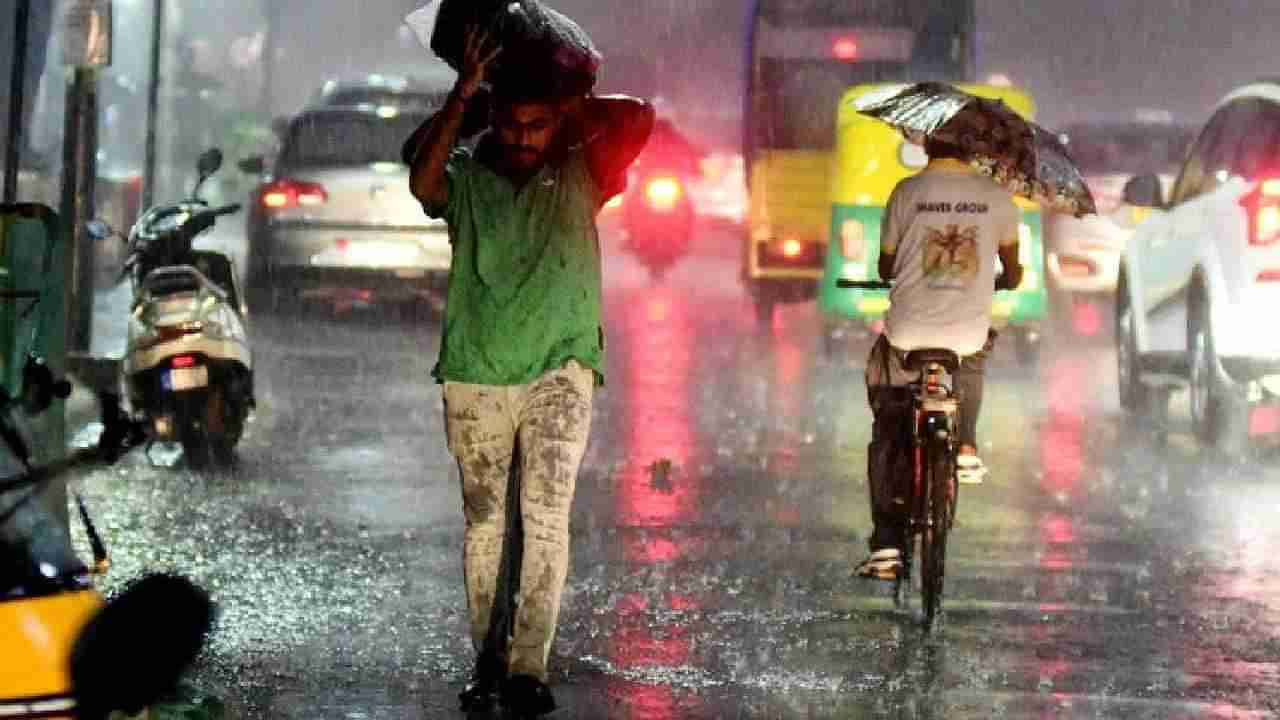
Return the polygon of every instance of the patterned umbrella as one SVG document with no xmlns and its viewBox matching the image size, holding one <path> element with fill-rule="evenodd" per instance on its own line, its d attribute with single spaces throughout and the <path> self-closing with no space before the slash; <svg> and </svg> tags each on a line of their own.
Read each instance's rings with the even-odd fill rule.
<svg viewBox="0 0 1280 720">
<path fill-rule="evenodd" d="M 1025 197 L 1050 209 L 1079 217 L 1097 212 L 1095 203 L 1077 166 L 1059 140 L 1052 134 L 1020 116 L 1002 101 L 976 97 L 944 83 L 919 83 L 887 99 L 870 99 L 859 107 L 859 112 L 894 126 L 910 140 L 920 144 L 931 138 L 959 146 L 973 166 L 1013 193 Z"/>
</svg>

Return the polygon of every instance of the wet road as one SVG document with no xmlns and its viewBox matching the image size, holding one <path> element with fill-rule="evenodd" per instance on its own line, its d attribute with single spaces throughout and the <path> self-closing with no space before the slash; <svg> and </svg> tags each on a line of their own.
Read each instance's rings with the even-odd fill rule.
<svg viewBox="0 0 1280 720">
<path fill-rule="evenodd" d="M 883 588 L 850 578 L 869 531 L 864 468 L 870 421 L 859 369 L 868 343 L 852 342 L 845 359 L 823 360 L 813 306 L 785 308 L 768 338 L 753 333 L 750 308 L 737 283 L 732 238 L 708 233 L 697 256 L 655 287 L 627 257 L 608 257 L 609 384 L 599 399 L 573 516 L 574 558 L 552 665 L 561 718 L 703 718 L 1272 717 L 1280 708 L 1280 480 L 1275 458 L 1230 464 L 1201 453 L 1177 424 L 1165 439 L 1118 414 L 1112 355 L 1104 342 L 1050 339 L 1038 368 L 1018 368 L 1010 351 L 993 364 L 981 432 L 993 476 L 984 487 L 964 488 L 949 557 L 946 617 L 933 637 L 922 636 L 912 613 L 894 610 Z M 428 378 L 438 347 L 438 326 L 358 311 L 300 319 L 254 318 L 261 408 L 233 475 L 197 476 L 164 449 L 85 476 L 83 485 L 113 548 L 115 586 L 145 569 L 177 569 L 209 586 L 221 608 L 218 629 L 194 679 L 246 718 L 458 718 L 455 696 L 470 667 L 461 572 L 462 520 L 457 475 L 444 447 L 439 390 Z"/>
</svg>

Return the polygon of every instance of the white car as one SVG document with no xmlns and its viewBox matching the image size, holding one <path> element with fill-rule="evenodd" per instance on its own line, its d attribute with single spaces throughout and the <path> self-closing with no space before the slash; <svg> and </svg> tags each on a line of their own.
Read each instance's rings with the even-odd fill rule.
<svg viewBox="0 0 1280 720">
<path fill-rule="evenodd" d="M 1134 411 L 1144 406 L 1154 386 L 1184 386 L 1189 388 L 1194 429 L 1204 443 L 1224 449 L 1242 448 L 1251 437 L 1280 431 L 1280 333 L 1275 320 L 1280 303 L 1280 81 L 1248 85 L 1229 95 L 1217 108 L 1188 153 L 1167 201 L 1155 176 L 1136 177 L 1125 188 L 1126 201 L 1153 209 L 1148 219 L 1138 227 L 1130 241 L 1120 269 L 1116 319 L 1121 403 Z"/>
<path fill-rule="evenodd" d="M 354 296 L 360 300 L 399 300 L 428 298 L 442 290 L 451 264 L 451 248 L 445 222 L 428 218 L 409 190 L 409 170 L 400 160 L 401 145 L 428 116 L 425 110 L 403 111 L 393 106 L 361 108 L 325 107 L 304 111 L 290 120 L 279 156 L 251 197 L 247 225 L 248 246 L 247 281 L 251 306 L 265 301 L 274 308 L 301 295 Z M 264 172 L 264 159 L 254 157 L 240 164 L 245 172 Z"/>
<path fill-rule="evenodd" d="M 1069 293 L 1108 294 L 1115 291 L 1121 257 L 1134 229 L 1145 213 L 1124 202 L 1123 189 L 1127 180 L 1135 174 L 1156 173 L 1165 187 L 1169 187 L 1193 135 L 1192 130 L 1179 125 L 1136 122 L 1085 123 L 1067 128 L 1062 133 L 1072 157 L 1080 167 L 1097 203 L 1098 213 L 1081 219 L 1055 213 L 1045 218 L 1046 268 L 1053 287 Z"/>
</svg>

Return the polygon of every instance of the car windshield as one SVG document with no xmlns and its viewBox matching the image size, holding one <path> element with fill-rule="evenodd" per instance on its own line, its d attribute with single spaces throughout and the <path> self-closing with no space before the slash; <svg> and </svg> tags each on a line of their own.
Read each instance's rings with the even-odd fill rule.
<svg viewBox="0 0 1280 720">
<path fill-rule="evenodd" d="M 1082 129 L 1066 132 L 1070 154 L 1086 175 L 1134 175 L 1147 173 L 1173 174 L 1181 162 L 1191 139 L 1191 131 L 1179 128 L 1126 127 L 1115 129 Z"/>
<path fill-rule="evenodd" d="M 317 113 L 304 116 L 293 122 L 281 156 L 280 164 L 291 168 L 308 167 L 336 167 L 364 165 L 374 163 L 399 163 L 401 146 L 427 116 L 419 114 L 397 114 L 388 118 L 376 113 Z"/>
</svg>

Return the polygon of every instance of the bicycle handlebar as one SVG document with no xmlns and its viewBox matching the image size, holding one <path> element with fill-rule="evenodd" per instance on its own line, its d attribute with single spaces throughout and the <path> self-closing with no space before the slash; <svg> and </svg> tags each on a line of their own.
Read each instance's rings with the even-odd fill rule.
<svg viewBox="0 0 1280 720">
<path fill-rule="evenodd" d="M 858 281 L 846 279 L 838 279 L 837 284 L 838 288 L 849 289 L 882 290 L 889 290 L 893 288 L 893 283 L 889 281 L 879 280 L 870 280 Z"/>
<path fill-rule="evenodd" d="M 853 280 L 842 278 L 837 280 L 837 287 L 844 289 L 883 290 L 891 290 L 894 285 L 893 281 L 881 280 Z M 996 277 L 995 282 L 995 287 L 997 292 L 1004 292 L 1013 290 L 1017 288 L 1002 288 L 1001 286 L 1005 278 L 1004 274 Z"/>
</svg>

